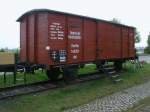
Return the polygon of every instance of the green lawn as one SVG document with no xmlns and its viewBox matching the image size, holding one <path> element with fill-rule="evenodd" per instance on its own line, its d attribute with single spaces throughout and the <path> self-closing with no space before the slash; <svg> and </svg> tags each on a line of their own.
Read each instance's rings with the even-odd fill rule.
<svg viewBox="0 0 150 112">
<path fill-rule="evenodd" d="M 83 68 L 82 68 L 78 71 L 79 75 L 82 75 L 88 73 L 92 73 L 98 71 L 96 69 L 96 65 L 94 64 L 89 64 L 91 65 L 87 65 Z"/>
<path fill-rule="evenodd" d="M 9 87 L 17 85 L 21 85 L 25 83 L 24 80 L 24 74 L 22 73 L 17 73 L 16 84 L 14 84 L 13 79 L 13 74 L 7 73 L 6 76 L 6 83 L 4 83 L 4 76 L 2 75 L 0 75 L 0 88 Z M 45 72 L 40 71 L 36 71 L 35 74 L 26 74 L 26 84 L 29 84 L 42 81 L 48 80 L 48 78 L 45 73 Z M 81 69 L 78 71 L 80 76 L 81 75 L 88 73 L 96 72 L 97 70 L 96 71 L 96 66 L 94 65 L 87 65 L 82 69 Z"/>
<path fill-rule="evenodd" d="M 51 91 L 47 91 L 35 94 L 26 95 L 18 97 L 0 101 L 0 112 L 59 112 L 69 108 L 75 107 L 93 100 L 113 93 L 135 85 L 143 83 L 150 80 L 150 64 L 145 64 L 143 68 L 136 70 L 133 69 L 133 65 L 129 64 L 128 64 L 126 68 L 125 72 L 122 73 L 123 82 L 117 84 L 113 84 L 108 78 L 105 78 L 76 85 L 67 86 L 67 87 Z M 95 67 L 92 65 L 88 65 L 85 70 L 80 70 L 81 74 L 86 72 L 89 71 L 95 71 Z"/>
<path fill-rule="evenodd" d="M 17 85 L 21 85 L 25 84 L 24 79 L 24 74 L 22 73 L 17 73 L 16 78 L 16 84 L 14 84 L 13 75 L 14 74 L 8 73 L 6 75 L 6 83 L 4 83 L 4 76 L 2 75 L 0 75 L 0 88 L 9 87 Z M 47 76 L 43 73 L 45 72 L 39 71 L 38 71 L 34 74 L 26 74 L 26 84 L 34 83 L 35 82 L 39 82 L 44 80 L 48 80 Z"/>
</svg>

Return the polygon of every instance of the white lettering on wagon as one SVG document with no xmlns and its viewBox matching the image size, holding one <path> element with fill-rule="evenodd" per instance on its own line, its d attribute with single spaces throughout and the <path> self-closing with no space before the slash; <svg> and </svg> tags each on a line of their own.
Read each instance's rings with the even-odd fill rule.
<svg viewBox="0 0 150 112">
<path fill-rule="evenodd" d="M 72 52 L 70 53 L 77 54 L 79 53 L 79 49 L 74 49 L 70 51 Z"/>
<path fill-rule="evenodd" d="M 71 48 L 79 48 L 79 45 L 77 44 L 71 44 Z"/>
<path fill-rule="evenodd" d="M 81 32 L 70 31 L 68 37 L 70 39 L 81 39 Z"/>
<path fill-rule="evenodd" d="M 78 60 L 78 55 L 80 52 L 79 46 L 80 48 L 79 44 L 75 43 L 73 43 L 69 46 L 71 47 L 70 53 L 73 54 L 72 59 L 76 60 L 77 58 Z"/>
<path fill-rule="evenodd" d="M 77 59 L 78 57 L 79 56 L 75 55 L 74 54 L 73 59 Z"/>
<path fill-rule="evenodd" d="M 50 24 L 49 27 L 49 33 L 50 39 L 55 40 L 63 40 L 64 38 L 64 33 L 63 28 L 61 24 L 62 23 L 58 23 L 54 22 Z"/>
</svg>

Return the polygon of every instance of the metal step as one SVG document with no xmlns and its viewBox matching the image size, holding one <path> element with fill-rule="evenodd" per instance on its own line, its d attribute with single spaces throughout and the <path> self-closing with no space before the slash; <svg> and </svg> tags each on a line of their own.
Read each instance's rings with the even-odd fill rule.
<svg viewBox="0 0 150 112">
<path fill-rule="evenodd" d="M 116 73 L 118 72 L 116 71 L 114 66 L 110 65 L 104 65 L 106 66 L 102 66 L 102 69 L 104 72 L 105 73 L 110 77 L 111 81 L 115 83 L 120 82 L 124 79 L 122 79 L 120 78 L 120 74 Z"/>
<path fill-rule="evenodd" d="M 120 78 L 115 80 L 113 81 L 115 82 L 120 82 L 124 80 Z"/>
<path fill-rule="evenodd" d="M 103 68 L 108 71 L 112 70 L 116 70 L 115 69 L 114 67 L 106 67 L 108 68 Z"/>
<path fill-rule="evenodd" d="M 121 76 L 117 74 L 116 75 L 112 75 L 111 78 L 117 78 Z"/>
<path fill-rule="evenodd" d="M 115 74 L 117 72 L 114 70 L 112 71 L 108 71 L 109 74 Z"/>
<path fill-rule="evenodd" d="M 104 65 L 101 67 L 105 68 L 114 67 L 114 65 Z"/>
<path fill-rule="evenodd" d="M 18 78 L 15 80 L 20 81 L 25 80 L 22 78 Z"/>
</svg>

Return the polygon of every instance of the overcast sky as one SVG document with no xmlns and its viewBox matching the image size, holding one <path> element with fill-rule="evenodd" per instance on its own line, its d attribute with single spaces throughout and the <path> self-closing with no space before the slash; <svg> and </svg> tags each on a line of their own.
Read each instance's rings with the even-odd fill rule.
<svg viewBox="0 0 150 112">
<path fill-rule="evenodd" d="M 0 48 L 4 47 L 13 48 L 19 47 L 19 23 L 16 22 L 16 20 L 20 15 L 29 10 L 37 8 L 44 8 L 61 11 L 88 16 L 107 20 L 111 20 L 113 18 L 117 18 L 124 24 L 125 24 L 136 27 L 141 34 L 142 40 L 140 44 L 137 46 L 146 46 L 147 35 L 149 34 L 150 30 L 150 17 L 149 13 L 150 9 L 150 0 L 3 0 L 5 1 L 1 1 L 0 8 L 0 12 L 1 16 L 0 21 Z"/>
</svg>

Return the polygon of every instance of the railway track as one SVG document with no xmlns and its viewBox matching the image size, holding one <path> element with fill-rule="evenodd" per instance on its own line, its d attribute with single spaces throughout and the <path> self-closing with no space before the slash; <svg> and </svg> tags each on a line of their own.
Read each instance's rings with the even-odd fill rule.
<svg viewBox="0 0 150 112">
<path fill-rule="evenodd" d="M 53 90 L 57 88 L 62 88 L 67 86 L 67 84 L 62 86 L 63 85 L 57 84 L 59 83 L 55 83 L 48 81 L 44 81 L 42 82 L 38 82 L 33 84 L 23 85 L 16 86 L 12 87 L 2 88 L 0 90 L 0 100 L 12 97 L 23 95 L 33 93 L 35 93 L 48 90 Z M 103 75 L 98 72 L 89 74 L 81 76 L 80 76 L 72 83 L 68 85 L 70 85 L 77 84 L 85 82 L 92 80 L 96 80 L 101 78 L 105 76 Z"/>
</svg>

